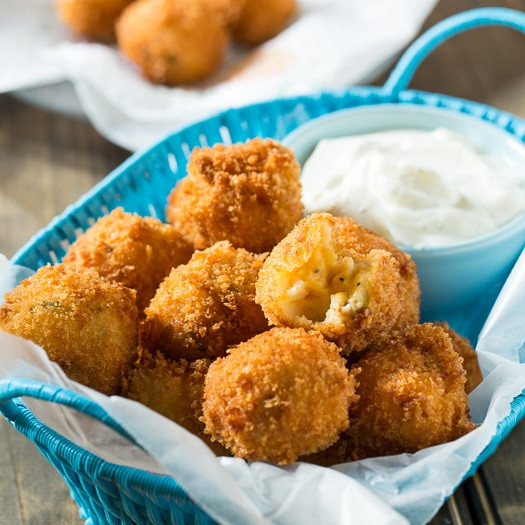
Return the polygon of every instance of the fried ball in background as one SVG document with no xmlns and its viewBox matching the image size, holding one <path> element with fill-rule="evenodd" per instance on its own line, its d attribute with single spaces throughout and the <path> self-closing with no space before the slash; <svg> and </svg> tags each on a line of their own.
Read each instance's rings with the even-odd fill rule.
<svg viewBox="0 0 525 525">
<path fill-rule="evenodd" d="M 417 322 L 419 318 L 419 286 L 414 264 L 410 257 L 406 255 L 382 238 L 358 225 L 349 218 L 335 217 L 327 213 L 317 212 L 305 218 L 275 247 L 265 261 L 256 284 L 256 302 L 261 305 L 270 324 L 317 330 L 339 345 L 345 354 L 362 350 L 374 340 L 384 338 L 395 328 Z"/>
<path fill-rule="evenodd" d="M 212 358 L 225 355 L 227 348 L 268 329 L 268 325 L 260 306 L 255 303 L 255 283 L 265 255 L 254 255 L 243 249 L 234 249 L 228 241 L 222 241 L 205 250 L 195 252 L 188 263 L 173 269 L 167 278 L 163 281 L 145 312 L 146 316 L 141 327 L 141 342 L 146 349 L 162 351 L 166 356 L 191 360 L 202 358 Z"/>
<path fill-rule="evenodd" d="M 143 217 L 126 212 L 121 208 L 117 208 L 108 215 L 101 218 L 72 244 L 62 261 L 69 266 L 91 268 L 95 270 L 103 277 L 111 281 L 118 282 L 137 291 L 137 306 L 141 312 L 149 303 L 160 283 L 169 273 L 172 268 L 187 262 L 194 250 L 177 230 L 155 218 Z"/>
<path fill-rule="evenodd" d="M 112 43 L 116 40 L 115 31 L 115 23 L 123 11 L 133 0 L 55 0 L 56 10 L 60 18 L 66 26 L 70 28 L 72 32 L 80 36 L 97 41 L 108 43 Z"/>
<path fill-rule="evenodd" d="M 469 417 L 468 399 L 465 390 L 465 374 L 461 358 L 455 350 L 448 334 L 440 327 L 431 323 L 410 326 L 404 331 L 372 346 L 351 369 L 358 383 L 357 392 L 359 399 L 350 409 L 350 425 L 341 438 L 348 444 L 348 459 L 359 459 L 367 457 L 389 455 L 405 452 L 415 452 L 421 449 L 457 439 L 475 428 Z"/>
<path fill-rule="evenodd" d="M 451 339 L 454 348 L 463 359 L 463 364 L 466 374 L 466 385 L 465 383 L 466 393 L 468 394 L 481 383 L 483 378 L 479 364 L 477 354 L 467 338 L 463 337 L 454 330 L 445 322 L 436 322 L 435 324 L 442 327 L 447 333 Z"/>
<path fill-rule="evenodd" d="M 218 442 L 211 442 L 210 438 L 204 432 L 204 424 L 201 420 L 204 388 L 204 380 L 211 361 L 206 359 L 201 359 L 191 362 L 184 360 L 179 361 L 167 359 L 159 352 L 154 354 L 144 351 L 141 356 L 124 378 L 122 392 L 123 396 L 141 403 L 177 423 L 204 440 L 217 455 L 230 455 Z"/>
<path fill-rule="evenodd" d="M 237 24 L 246 1 L 247 0 L 203 0 L 208 10 L 212 11 L 217 15 L 221 17 L 226 28 L 229 30 Z"/>
<path fill-rule="evenodd" d="M 226 52 L 229 36 L 222 17 L 206 6 L 206 2 L 202 0 L 136 0 L 125 9 L 117 22 L 116 29 L 118 47 L 124 56 L 135 64 L 144 77 L 154 82 L 169 85 L 185 84 L 195 82 L 208 76 L 218 68 Z"/>
<path fill-rule="evenodd" d="M 284 328 L 276 328 L 256 336 L 232 349 L 228 355 L 213 362 L 206 376 L 203 410 L 207 433 L 231 450 L 235 456 L 253 460 L 260 460 L 280 464 L 292 463 L 298 457 L 327 447 L 336 441 L 340 432 L 348 427 L 348 406 L 355 401 L 354 382 L 348 371 L 336 345 L 325 340 L 318 332 Z"/>
<path fill-rule="evenodd" d="M 50 359 L 58 364 L 71 379 L 108 395 L 119 393 L 123 375 L 137 357 L 137 310 L 135 302 L 135 291 L 104 280 L 94 270 L 71 268 L 60 264 L 55 266 L 45 266 L 5 295 L 5 302 L 0 308 L 0 330 L 28 339 L 43 347 Z"/>
<path fill-rule="evenodd" d="M 243 6 L 240 15 L 232 28 L 232 35 L 234 40 L 240 43 L 252 46 L 260 44 L 275 36 L 283 30 L 297 12 L 298 8 L 296 0 L 241 0 Z"/>
<path fill-rule="evenodd" d="M 234 246 L 256 253 L 267 252 L 284 237 L 303 216 L 303 205 L 301 199 L 300 167 L 292 151 L 274 140 L 256 138 L 241 144 L 228 145 L 218 144 L 211 148 L 194 149 L 187 165 L 188 175 L 178 183 L 169 196 L 166 211 L 167 220 L 183 233 L 196 249 L 203 249 L 221 240 L 228 240 Z"/>
</svg>

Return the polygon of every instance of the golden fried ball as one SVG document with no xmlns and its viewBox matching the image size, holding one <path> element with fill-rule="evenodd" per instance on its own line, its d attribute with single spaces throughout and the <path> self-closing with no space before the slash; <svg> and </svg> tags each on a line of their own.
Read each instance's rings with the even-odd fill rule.
<svg viewBox="0 0 525 525">
<path fill-rule="evenodd" d="M 55 0 L 56 9 L 58 14 L 61 19 L 72 31 L 80 36 L 103 42 L 110 43 L 115 41 L 115 24 L 122 12 L 133 0 Z"/>
<path fill-rule="evenodd" d="M 154 354 L 144 351 L 141 356 L 124 378 L 122 392 L 123 396 L 141 403 L 182 426 L 205 441 L 217 455 L 230 455 L 218 442 L 212 442 L 204 432 L 204 424 L 201 420 L 205 377 L 211 361 L 206 359 L 201 359 L 191 362 L 184 360 L 175 360 L 167 359 L 160 351 Z"/>
<path fill-rule="evenodd" d="M 247 0 L 203 0 L 206 6 L 207 10 L 213 12 L 222 18 L 225 27 L 229 29 L 236 24 L 239 19 L 243 8 Z"/>
<path fill-rule="evenodd" d="M 61 264 L 54 266 L 44 266 L 5 296 L 5 302 L 0 308 L 0 330 L 28 339 L 43 347 L 51 360 L 57 363 L 71 379 L 109 395 L 119 392 L 123 374 L 136 358 L 137 348 L 137 310 L 135 302 L 135 291 L 104 280 L 94 270 L 71 268 Z"/>
<path fill-rule="evenodd" d="M 250 339 L 232 349 L 228 355 L 213 362 L 206 377 L 203 410 L 206 432 L 233 452 L 235 456 L 253 460 L 260 460 L 280 464 L 292 463 L 299 456 L 320 450 L 335 442 L 340 432 L 348 427 L 348 406 L 355 401 L 354 382 L 348 371 L 336 345 L 325 340 L 318 332 L 284 328 L 275 328 Z"/>
<path fill-rule="evenodd" d="M 232 29 L 232 33 L 233 39 L 240 43 L 248 45 L 258 45 L 275 36 L 283 30 L 297 12 L 298 6 L 296 0 L 242 0 L 243 7 L 239 16 Z"/>
<path fill-rule="evenodd" d="M 169 196 L 166 212 L 167 220 L 186 235 L 196 249 L 202 249 L 222 240 L 229 240 L 233 246 L 243 248 L 255 253 L 267 252 L 286 235 L 303 215 L 303 205 L 301 201 L 300 167 L 291 150 L 272 139 L 255 138 L 242 144 L 228 145 L 218 144 L 211 148 L 194 149 L 187 167 L 188 175 L 178 183 Z"/>
<path fill-rule="evenodd" d="M 357 377 L 359 401 L 350 408 L 350 425 L 343 438 L 348 444 L 348 451 L 351 459 L 411 452 L 456 439 L 475 428 L 469 417 L 468 399 L 465 390 L 465 375 L 461 358 L 454 349 L 450 338 L 442 328 L 430 322 L 419 325 L 413 325 L 402 332 L 373 346 L 351 369 Z"/>
<path fill-rule="evenodd" d="M 419 286 L 414 264 L 411 258 L 377 234 L 365 229 L 347 217 L 334 217 L 328 213 L 315 212 L 302 220 L 272 251 L 264 263 L 256 285 L 256 302 L 261 305 L 270 324 L 318 330 L 339 345 L 345 354 L 362 350 L 374 340 L 387 336 L 392 330 L 419 321 Z"/>
<path fill-rule="evenodd" d="M 257 276 L 265 255 L 254 255 L 243 249 L 234 249 L 228 241 L 222 241 L 205 250 L 196 252 L 187 264 L 174 268 L 161 285 L 145 312 L 146 316 L 141 328 L 141 340 L 146 348 L 159 350 L 169 357 L 190 359 L 211 358 L 225 355 L 227 348 L 267 329 L 268 325 L 261 309 L 254 301 Z"/>
<path fill-rule="evenodd" d="M 116 29 L 118 46 L 123 55 L 136 65 L 144 77 L 156 83 L 175 85 L 190 83 L 203 79 L 216 70 L 224 57 L 229 39 L 229 35 L 225 28 L 223 18 L 206 7 L 205 2 L 198 0 L 137 0 L 124 10 L 117 23 Z"/>
<path fill-rule="evenodd" d="M 105 278 L 137 290 L 137 306 L 141 312 L 149 303 L 160 283 L 169 273 L 172 268 L 187 262 L 194 250 L 176 229 L 152 217 L 143 218 L 135 214 L 124 212 L 122 208 L 117 208 L 108 215 L 101 218 L 72 244 L 63 260 L 68 266 L 92 268 Z"/>
<path fill-rule="evenodd" d="M 467 395 L 480 384 L 483 378 L 479 364 L 477 354 L 467 338 L 463 337 L 455 331 L 445 322 L 436 322 L 435 324 L 441 326 L 447 333 L 451 339 L 454 348 L 463 359 L 463 364 L 466 374 L 466 383 L 465 385 Z"/>
</svg>

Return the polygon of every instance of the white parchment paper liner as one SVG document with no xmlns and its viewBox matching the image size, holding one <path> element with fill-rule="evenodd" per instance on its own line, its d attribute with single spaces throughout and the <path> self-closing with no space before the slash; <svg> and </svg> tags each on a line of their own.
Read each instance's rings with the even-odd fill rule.
<svg viewBox="0 0 525 525">
<path fill-rule="evenodd" d="M 282 96 L 291 96 L 370 82 L 388 67 L 396 56 L 415 36 L 437 0 L 308 0 L 298 0 L 300 9 L 298 18 L 277 37 L 254 49 L 232 48 L 220 70 L 206 82 L 190 88 L 169 88 L 152 84 L 141 78 L 114 47 L 82 42 L 72 37 L 56 16 L 52 0 L 1 0 L 0 8 L 0 93 L 24 89 L 19 95 L 48 107 L 76 114 L 85 114 L 103 136 L 131 151 L 147 147 L 169 132 L 225 109 Z M 75 94 L 60 84 L 54 92 L 49 85 L 64 80 L 70 81 L 75 89 Z"/>
<path fill-rule="evenodd" d="M 197 504 L 222 524 L 317 524 L 322 522 L 334 524 L 424 524 L 431 518 L 454 490 L 496 433 L 497 426 L 510 412 L 510 403 L 525 389 L 525 366 L 521 364 L 525 342 L 525 254 L 522 254 L 500 294 L 480 334 L 477 349 L 484 376 L 483 383 L 469 396 L 473 420 L 481 424 L 476 430 L 456 441 L 410 454 L 364 460 L 328 468 L 302 463 L 284 467 L 232 458 L 216 458 L 204 443 L 181 427 L 139 404 L 116 396 L 108 397 L 70 381 L 55 364 L 51 363 L 42 349 L 25 340 L 0 333 L 0 378 L 21 377 L 62 385 L 95 400 L 139 442 L 149 455 L 89 418 L 57 405 L 33 400 L 26 401 L 37 417 L 74 442 L 110 461 L 154 472 L 171 474 Z M 0 260 L 0 296 L 28 273 L 12 265 L 3 256 Z"/>
</svg>

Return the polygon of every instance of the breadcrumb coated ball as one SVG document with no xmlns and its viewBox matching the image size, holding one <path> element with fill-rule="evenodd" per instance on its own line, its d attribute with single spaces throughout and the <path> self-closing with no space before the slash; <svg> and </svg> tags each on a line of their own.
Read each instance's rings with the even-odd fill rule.
<svg viewBox="0 0 525 525">
<path fill-rule="evenodd" d="M 442 327 L 447 333 L 451 339 L 454 348 L 463 359 L 463 364 L 466 374 L 466 382 L 465 387 L 467 395 L 480 384 L 483 378 L 479 364 L 477 354 L 467 338 L 462 336 L 454 330 L 445 322 L 436 322 L 435 324 Z"/>
<path fill-rule="evenodd" d="M 240 43 L 248 45 L 258 45 L 275 36 L 284 29 L 296 13 L 298 9 L 297 0 L 242 0 L 243 7 L 239 16 L 232 28 L 232 35 L 234 40 Z"/>
<path fill-rule="evenodd" d="M 110 43 L 115 41 L 115 24 L 122 12 L 133 0 L 55 0 L 56 9 L 59 16 L 64 23 L 75 33 L 80 36 L 102 42 Z"/>
<path fill-rule="evenodd" d="M 350 369 L 357 377 L 359 401 L 350 408 L 350 425 L 343 438 L 347 441 L 349 458 L 354 459 L 416 451 L 431 446 L 451 441 L 460 437 L 475 428 L 469 417 L 468 399 L 465 390 L 465 375 L 461 358 L 454 349 L 450 338 L 442 328 L 430 322 L 414 326 L 375 345 Z"/>
<path fill-rule="evenodd" d="M 354 392 L 354 381 L 348 371 L 336 345 L 325 340 L 319 333 L 300 329 L 276 328 L 256 336 L 232 349 L 227 357 L 216 360 L 210 367 L 206 377 L 203 410 L 206 432 L 233 452 L 235 456 L 253 460 L 260 460 L 280 464 L 292 463 L 299 456 L 320 450 L 335 442 L 340 432 L 348 427 L 348 406 L 356 400 Z"/>
<path fill-rule="evenodd" d="M 222 240 L 228 240 L 235 246 L 256 253 L 268 251 L 284 237 L 302 217 L 304 208 L 301 199 L 300 167 L 292 151 L 274 140 L 256 138 L 241 144 L 228 145 L 218 144 L 211 148 L 194 149 L 187 167 L 188 175 L 178 183 L 169 196 L 166 211 L 167 220 L 184 233 L 197 249 L 202 249 Z"/>
<path fill-rule="evenodd" d="M 158 412 L 196 434 L 203 430 L 203 425 L 199 420 L 202 410 L 202 399 L 204 388 L 204 379 L 211 361 L 205 359 L 197 360 L 191 363 L 185 360 L 176 361 L 167 359 L 160 353 L 152 354 L 145 351 L 126 375 L 123 382 L 122 395 L 139 402 Z"/>
<path fill-rule="evenodd" d="M 176 229 L 152 217 L 143 217 L 126 212 L 121 208 L 116 208 L 109 215 L 102 217 L 72 244 L 62 261 L 69 266 L 91 268 L 95 270 L 103 277 L 111 281 L 118 282 L 137 291 L 137 306 L 141 312 L 149 303 L 160 283 L 169 273 L 172 268 L 187 262 L 194 250 Z"/>
<path fill-rule="evenodd" d="M 243 249 L 234 249 L 228 241 L 222 241 L 205 250 L 195 252 L 188 263 L 173 269 L 167 278 L 163 281 L 145 312 L 146 316 L 141 327 L 141 341 L 145 348 L 159 350 L 169 357 L 189 359 L 212 358 L 225 355 L 227 348 L 267 329 L 268 325 L 260 306 L 255 303 L 255 283 L 265 255 L 254 255 Z"/>
<path fill-rule="evenodd" d="M 325 212 L 315 212 L 302 220 L 272 251 L 265 261 L 256 284 L 256 302 L 261 305 L 270 324 L 318 330 L 341 347 L 345 354 L 362 350 L 373 341 L 387 336 L 392 330 L 419 321 L 419 284 L 413 260 L 386 240 L 345 217 L 335 217 Z"/>
<path fill-rule="evenodd" d="M 136 65 L 144 77 L 156 83 L 175 85 L 191 83 L 207 77 L 218 68 L 225 54 L 229 39 L 229 35 L 225 28 L 223 17 L 206 7 L 206 2 L 199 0 L 136 0 L 125 9 L 117 23 L 116 30 L 118 46 L 123 55 Z"/>
<path fill-rule="evenodd" d="M 161 352 L 153 353 L 143 351 L 140 358 L 128 372 L 124 378 L 122 392 L 123 396 L 141 403 L 173 421 L 204 440 L 217 455 L 230 455 L 218 442 L 211 442 L 210 438 L 204 432 L 204 424 L 201 420 L 205 377 L 211 362 L 207 359 L 200 359 L 192 362 L 168 359 Z"/>
<path fill-rule="evenodd" d="M 108 395 L 119 393 L 123 374 L 137 357 L 137 310 L 135 302 L 135 291 L 104 280 L 94 270 L 71 268 L 60 264 L 55 266 L 44 266 L 5 296 L 5 302 L 0 308 L 0 330 L 28 339 L 43 347 L 50 359 L 58 364 L 70 378 Z"/>
</svg>

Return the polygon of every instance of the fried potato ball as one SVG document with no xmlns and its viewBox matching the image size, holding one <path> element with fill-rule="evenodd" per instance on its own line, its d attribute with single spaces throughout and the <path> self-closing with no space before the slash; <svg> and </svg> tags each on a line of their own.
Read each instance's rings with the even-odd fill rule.
<svg viewBox="0 0 525 525">
<path fill-rule="evenodd" d="M 296 0 L 243 0 L 243 7 L 239 17 L 233 26 L 232 31 L 233 39 L 240 43 L 248 45 L 258 45 L 275 36 L 283 30 L 297 12 L 298 8 Z"/>
<path fill-rule="evenodd" d="M 141 312 L 149 303 L 160 283 L 169 273 L 172 268 L 187 262 L 194 250 L 176 229 L 152 217 L 143 217 L 126 212 L 121 208 L 117 208 L 108 215 L 101 218 L 73 243 L 62 261 L 69 266 L 91 268 L 110 281 L 118 282 L 137 291 L 137 306 Z"/>
<path fill-rule="evenodd" d="M 211 361 L 206 359 L 201 359 L 191 362 L 184 360 L 171 360 L 164 357 L 162 353 L 158 352 L 154 354 L 144 351 L 139 359 L 124 377 L 122 392 L 123 396 L 141 403 L 185 428 L 205 441 L 210 448 L 218 455 L 230 455 L 226 449 L 216 442 L 211 442 L 209 436 L 204 433 L 204 424 L 201 420 L 204 389 L 204 380 Z"/>
<path fill-rule="evenodd" d="M 299 456 L 327 447 L 337 440 L 338 434 L 348 426 L 348 406 L 356 400 L 353 380 L 348 371 L 336 345 L 325 340 L 318 332 L 284 328 L 275 328 L 256 336 L 232 349 L 227 357 L 218 359 L 210 366 L 205 382 L 203 410 L 206 432 L 233 452 L 235 456 L 253 460 L 260 460 L 280 464 L 292 463 Z"/>
<path fill-rule="evenodd" d="M 469 417 L 468 399 L 465 390 L 465 374 L 461 358 L 455 350 L 448 334 L 440 327 L 431 323 L 426 323 L 413 326 L 375 345 L 350 369 L 357 379 L 359 400 L 350 409 L 350 425 L 343 438 L 347 441 L 349 458 L 354 459 L 416 451 L 428 447 L 457 439 L 475 428 Z"/>
<path fill-rule="evenodd" d="M 225 355 L 226 349 L 269 328 L 260 306 L 255 303 L 255 282 L 265 255 L 254 255 L 243 249 L 234 249 L 228 241 L 222 241 L 205 250 L 196 252 L 187 264 L 175 267 L 161 285 L 145 312 L 146 316 L 141 327 L 141 340 L 145 348 L 159 350 L 169 357 L 189 359 L 212 358 Z"/>
<path fill-rule="evenodd" d="M 216 14 L 221 17 L 226 28 L 229 30 L 237 23 L 241 15 L 242 10 L 247 0 L 203 0 L 208 10 L 212 11 Z"/>
<path fill-rule="evenodd" d="M 451 339 L 454 348 L 463 359 L 463 364 L 466 374 L 466 383 L 465 385 L 467 395 L 478 386 L 483 379 L 476 352 L 473 348 L 468 339 L 462 336 L 455 331 L 445 322 L 436 322 L 436 324 L 442 327 L 447 333 Z"/>
<path fill-rule="evenodd" d="M 122 54 L 138 67 L 143 76 L 154 82 L 169 85 L 187 84 L 203 79 L 216 70 L 224 57 L 229 39 L 229 35 L 225 28 L 223 18 L 207 8 L 205 2 L 198 0 L 136 0 L 125 9 L 116 24 L 117 43 Z"/>
<path fill-rule="evenodd" d="M 60 18 L 72 31 L 80 36 L 102 42 L 110 43 L 115 41 L 115 24 L 122 12 L 133 0 L 55 0 L 56 10 Z"/>
<path fill-rule="evenodd" d="M 412 259 L 380 236 L 362 227 L 347 217 L 335 217 L 325 212 L 315 212 L 302 220 L 272 251 L 264 263 L 256 285 L 256 302 L 261 305 L 270 324 L 318 330 L 341 347 L 344 354 L 362 350 L 373 341 L 387 336 L 393 329 L 418 322 L 419 316 L 419 285 L 414 264 Z"/>
<path fill-rule="evenodd" d="M 284 237 L 303 216 L 303 205 L 301 199 L 300 167 L 292 151 L 274 140 L 255 138 L 242 144 L 228 145 L 218 144 L 211 148 L 194 149 L 187 167 L 188 175 L 178 183 L 169 196 L 166 211 L 167 220 L 186 235 L 196 249 L 203 249 L 221 240 L 228 240 L 235 246 L 256 253 L 267 252 Z"/>
<path fill-rule="evenodd" d="M 135 291 L 104 280 L 94 270 L 71 268 L 60 264 L 55 266 L 45 266 L 5 295 L 5 302 L 0 308 L 0 330 L 28 339 L 43 347 L 50 359 L 58 364 L 70 378 L 108 395 L 119 393 L 123 374 L 137 357 L 137 310 L 135 302 Z"/>
</svg>

